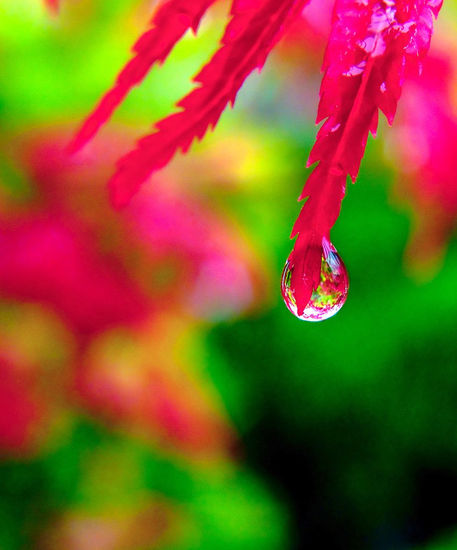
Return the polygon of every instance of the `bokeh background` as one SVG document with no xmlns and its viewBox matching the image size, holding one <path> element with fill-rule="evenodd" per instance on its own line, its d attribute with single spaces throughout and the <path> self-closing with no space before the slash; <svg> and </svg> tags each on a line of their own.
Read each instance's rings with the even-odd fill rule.
<svg viewBox="0 0 457 550">
<path fill-rule="evenodd" d="M 216 48 L 229 11 L 224 1 L 204 19 L 198 38 L 187 34 L 164 66 L 153 70 L 91 144 L 73 158 L 63 152 L 73 132 L 129 58 L 129 48 L 145 28 L 157 3 L 143 0 L 63 0 L 60 14 L 54 17 L 39 0 L 0 1 L 0 550 L 146 550 L 433 549 L 457 549 L 457 246 L 452 237 L 457 211 L 457 10 L 449 0 L 439 22 L 432 51 L 420 79 L 409 76 L 394 130 L 382 122 L 377 141 L 370 139 L 357 185 L 350 187 L 332 238 L 348 268 L 351 284 L 347 304 L 335 318 L 320 324 L 302 323 L 287 312 L 279 292 L 280 273 L 293 243 L 287 239 L 300 206 L 296 201 L 306 177 L 305 162 L 314 138 L 321 63 L 330 21 L 330 0 L 316 0 L 276 49 L 261 75 L 253 74 L 240 94 L 235 110 L 225 112 L 217 130 L 151 179 L 128 207 L 118 213 L 110 208 L 106 186 L 116 160 L 190 89 L 190 78 Z"/>
</svg>

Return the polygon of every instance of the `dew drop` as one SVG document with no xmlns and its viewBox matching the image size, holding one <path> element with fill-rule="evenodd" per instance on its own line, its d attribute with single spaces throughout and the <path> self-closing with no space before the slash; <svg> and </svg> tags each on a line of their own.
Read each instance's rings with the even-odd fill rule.
<svg viewBox="0 0 457 550">
<path fill-rule="evenodd" d="M 317 322 L 325 320 L 335 315 L 343 306 L 347 297 L 349 285 L 348 277 L 346 268 L 341 258 L 333 247 L 326 256 L 322 254 L 321 273 L 321 279 L 319 287 L 313 291 L 311 298 L 309 302 L 301 315 L 297 314 L 297 307 L 294 295 L 295 291 L 291 286 L 291 280 L 294 268 L 287 259 L 282 275 L 281 288 L 283 298 L 288 309 L 299 319 L 313 322 Z"/>
<path fill-rule="evenodd" d="M 366 61 L 364 60 L 359 63 L 359 64 L 351 66 L 347 71 L 342 73 L 344 75 L 342 76 L 352 77 L 361 75 L 364 71 L 366 67 Z"/>
</svg>

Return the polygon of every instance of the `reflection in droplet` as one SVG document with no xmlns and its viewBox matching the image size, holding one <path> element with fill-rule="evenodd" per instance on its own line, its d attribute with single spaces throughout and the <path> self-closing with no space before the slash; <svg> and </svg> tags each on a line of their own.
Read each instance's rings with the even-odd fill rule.
<svg viewBox="0 0 457 550">
<path fill-rule="evenodd" d="M 289 310 L 299 319 L 314 322 L 323 321 L 333 316 L 341 309 L 345 302 L 347 297 L 349 284 L 347 271 L 341 258 L 332 246 L 333 250 L 328 252 L 327 256 L 322 255 L 321 274 L 321 278 L 320 285 L 313 292 L 309 302 L 301 315 L 298 315 L 296 301 L 294 295 L 296 290 L 290 286 L 294 267 L 287 259 L 282 275 L 281 290 L 285 303 Z"/>
</svg>

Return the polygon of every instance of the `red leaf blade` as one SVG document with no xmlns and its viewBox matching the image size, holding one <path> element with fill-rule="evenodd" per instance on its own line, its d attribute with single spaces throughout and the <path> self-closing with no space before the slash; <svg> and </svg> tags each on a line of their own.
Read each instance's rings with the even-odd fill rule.
<svg viewBox="0 0 457 550">
<path fill-rule="evenodd" d="M 346 187 L 346 179 L 348 175 L 355 181 L 364 152 L 369 132 L 376 133 L 378 108 L 385 113 L 389 123 L 393 122 L 406 71 L 417 71 L 421 59 L 428 50 L 433 29 L 433 17 L 438 15 L 443 0 L 366 0 L 362 2 L 355 0 L 336 0 L 332 30 L 324 61 L 325 73 L 321 88 L 321 96 L 317 120 L 324 120 L 309 158 L 308 165 L 318 163 L 308 180 L 300 199 L 307 198 L 293 229 L 292 236 L 299 235 L 289 261 L 299 264 L 301 256 L 314 246 L 316 240 L 329 240 L 331 229 L 339 214 Z M 307 305 L 306 298 L 315 288 L 313 281 L 319 281 L 320 265 L 317 256 L 311 264 L 306 265 L 306 272 L 295 270 L 297 282 L 305 281 L 304 299 L 297 300 L 298 314 L 302 313 Z"/>
<path fill-rule="evenodd" d="M 118 161 L 117 171 L 110 183 L 113 202 L 117 207 L 126 204 L 150 175 L 167 164 L 178 150 L 187 151 L 194 139 L 201 139 L 209 128 L 214 128 L 227 105 L 234 102 L 238 91 L 247 77 L 254 69 L 262 67 L 269 52 L 283 33 L 286 26 L 302 9 L 308 0 L 235 0 L 231 10 L 232 18 L 224 34 L 221 47 L 209 62 L 200 72 L 194 80 L 200 85 L 178 103 L 182 110 L 160 121 L 156 126 L 156 132 L 140 140 L 136 149 Z"/>
<path fill-rule="evenodd" d="M 115 110 L 132 88 L 141 82 L 154 64 L 164 62 L 175 45 L 190 28 L 196 31 L 203 15 L 216 0 L 166 0 L 158 9 L 151 22 L 151 27 L 139 39 L 133 47 L 134 56 L 122 70 L 118 76 L 114 86 L 104 95 L 94 110 L 85 121 L 69 145 L 69 151 L 73 153 L 82 148 L 97 132 L 103 124 L 107 122 Z M 47 0 L 52 3 L 58 0 Z"/>
</svg>

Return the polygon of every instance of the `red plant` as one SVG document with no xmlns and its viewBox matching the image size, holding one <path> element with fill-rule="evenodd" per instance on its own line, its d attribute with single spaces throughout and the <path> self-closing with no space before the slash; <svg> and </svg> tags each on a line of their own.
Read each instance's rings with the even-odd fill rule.
<svg viewBox="0 0 457 550">
<path fill-rule="evenodd" d="M 119 135 L 104 138 L 90 153 L 75 160 L 62 153 L 67 136 L 60 131 L 39 130 L 10 139 L 14 159 L 23 167 L 33 192 L 19 204 L 6 201 L 0 212 L 0 375 L 4 387 L 0 389 L 0 452 L 34 452 L 46 440 L 53 414 L 66 399 L 112 425 L 127 430 L 157 445 L 199 457 L 227 456 L 236 437 L 205 374 L 194 370 L 195 355 L 189 351 L 192 336 L 215 319 L 225 319 L 257 305 L 264 294 L 267 282 L 253 248 L 222 213 L 218 217 L 201 200 L 186 193 L 184 187 L 169 177 L 163 182 L 157 181 L 154 189 L 135 198 L 121 214 L 111 210 L 102 187 L 108 168 L 118 153 Z"/>
<path fill-rule="evenodd" d="M 433 26 L 433 16 L 438 14 L 442 1 L 432 0 L 413 1 L 407 0 L 386 1 L 370 0 L 359 2 L 352 0 L 337 0 L 334 12 L 332 30 L 324 61 L 325 74 L 321 87 L 321 98 L 318 110 L 317 123 L 325 119 L 309 157 L 308 166 L 318 163 L 309 178 L 300 199 L 308 198 L 293 228 L 292 237 L 298 235 L 289 263 L 292 270 L 290 287 L 294 289 L 298 315 L 302 315 L 313 294 L 320 284 L 322 256 L 329 257 L 330 231 L 339 215 L 342 200 L 345 194 L 347 175 L 355 182 L 364 152 L 369 132 L 376 134 L 379 109 L 384 113 L 389 123 L 393 122 L 406 71 L 418 71 L 420 60 L 428 50 Z"/>
<path fill-rule="evenodd" d="M 308 0 L 234 0 L 231 12 L 232 18 L 224 34 L 221 47 L 195 78 L 200 85 L 177 104 L 183 109 L 156 124 L 156 132 L 140 140 L 136 149 L 118 161 L 118 169 L 110 183 L 113 202 L 117 206 L 125 205 L 150 175 L 167 164 L 178 150 L 187 151 L 195 138 L 201 139 L 209 128 L 215 126 L 227 105 L 234 102 L 237 94 L 247 76 L 256 68 L 262 67 L 268 54 L 288 25 L 299 15 Z M 187 27 L 196 28 L 203 13 L 212 2 L 197 0 L 186 2 L 186 9 L 181 0 L 170 0 L 162 5 L 153 20 L 154 27 L 144 35 L 136 45 L 137 56 L 120 74 L 116 87 L 107 94 L 94 112 L 87 120 L 69 147 L 73 151 L 82 146 L 108 117 L 122 91 L 118 91 L 119 85 L 129 88 L 145 76 L 146 71 L 134 71 L 129 68 L 140 64 L 143 59 L 150 65 L 156 60 L 163 60 Z M 166 21 L 165 31 L 157 32 L 159 21 Z M 160 48 L 156 42 L 163 40 L 165 45 Z"/>
<path fill-rule="evenodd" d="M 418 72 L 421 59 L 428 50 L 433 29 L 433 16 L 437 16 L 443 0 L 336 0 L 331 31 L 324 63 L 324 73 L 317 122 L 324 120 L 309 158 L 308 165 L 317 163 L 300 198 L 307 198 L 292 233 L 297 239 L 287 265 L 289 272 L 287 293 L 293 304 L 292 310 L 301 318 L 312 297 L 320 292 L 322 263 L 335 256 L 330 240 L 330 232 L 339 214 L 348 175 L 355 182 L 369 133 L 376 134 L 379 108 L 392 125 L 406 72 Z M 125 205 L 152 173 L 166 165 L 179 149 L 186 153 L 195 138 L 201 139 L 210 127 L 214 127 L 227 104 L 234 103 L 237 92 L 251 71 L 263 65 L 270 51 L 289 26 L 299 18 L 308 0 L 233 0 L 231 19 L 223 36 L 220 49 L 194 79 L 200 85 L 177 104 L 182 109 L 157 123 L 155 132 L 139 141 L 137 148 L 118 161 L 117 170 L 110 183 L 113 202 L 118 206 Z M 131 87 L 140 81 L 154 62 L 164 60 L 173 46 L 187 28 L 196 29 L 202 16 L 212 2 L 199 0 L 167 0 L 158 10 L 152 22 L 153 27 L 135 44 L 136 56 L 121 73 L 115 86 L 105 97 L 77 134 L 70 147 L 74 151 L 83 146 L 106 120 Z"/>
<path fill-rule="evenodd" d="M 104 139 L 95 150 L 95 159 L 90 155 L 83 155 L 77 162 L 62 153 L 62 137 L 59 132 L 47 134 L 41 132 L 36 136 L 23 136 L 13 145 L 19 152 L 22 165 L 26 166 L 39 198 L 20 210 L 12 208 L 0 213 L 0 291 L 9 298 L 35 301 L 51 305 L 79 335 L 92 335 L 113 326 L 140 322 L 153 311 L 172 309 L 197 319 L 223 318 L 252 307 L 264 293 L 266 284 L 253 251 L 242 235 L 238 234 L 226 219 L 211 212 L 199 201 L 188 196 L 183 189 L 173 190 L 171 185 L 158 181 L 151 194 L 143 194 L 119 215 L 113 213 L 104 199 L 102 184 L 118 151 L 112 144 L 119 141 L 119 136 Z"/>
<path fill-rule="evenodd" d="M 121 103 L 132 87 L 141 82 L 154 64 L 164 62 L 175 45 L 188 30 L 192 29 L 196 34 L 202 16 L 216 0 L 195 0 L 191 2 L 187 0 L 172 0 L 162 4 L 151 21 L 151 28 L 143 34 L 133 47 L 135 56 L 125 67 L 118 76 L 115 85 L 102 99 L 92 114 L 88 117 L 70 146 L 70 150 L 76 151 L 92 138 L 102 124 L 108 120 L 117 106 Z"/>
</svg>

